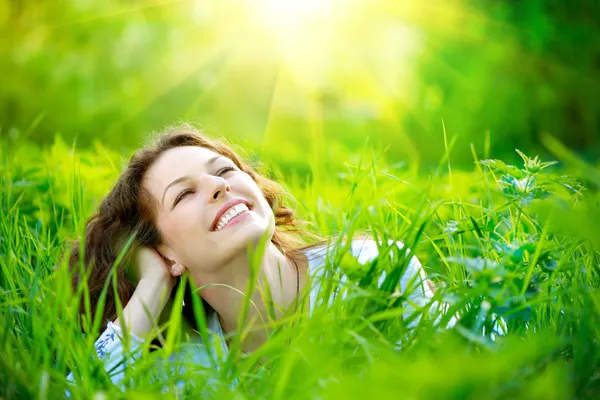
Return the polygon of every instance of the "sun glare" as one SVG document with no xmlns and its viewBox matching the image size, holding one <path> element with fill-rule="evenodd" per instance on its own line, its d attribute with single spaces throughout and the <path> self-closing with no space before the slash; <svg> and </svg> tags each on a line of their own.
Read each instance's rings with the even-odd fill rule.
<svg viewBox="0 0 600 400">
<path fill-rule="evenodd" d="M 317 19 L 325 17 L 331 17 L 332 5 L 332 0 L 261 0 L 259 4 L 261 16 L 265 24 L 277 28 L 288 27 L 308 22 L 312 19 Z"/>
</svg>

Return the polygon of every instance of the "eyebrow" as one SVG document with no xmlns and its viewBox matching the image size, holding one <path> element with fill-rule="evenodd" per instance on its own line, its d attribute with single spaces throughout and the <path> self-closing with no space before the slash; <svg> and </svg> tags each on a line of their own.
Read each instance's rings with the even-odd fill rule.
<svg viewBox="0 0 600 400">
<path fill-rule="evenodd" d="M 164 200 L 168 189 L 177 184 L 190 179 L 190 177 L 186 175 L 183 176 L 178 178 L 169 183 L 165 189 L 162 197 L 161 202 L 164 207 Z M 219 158 L 226 158 L 221 155 L 217 155 L 208 160 L 205 164 L 207 166 L 214 164 Z"/>
</svg>

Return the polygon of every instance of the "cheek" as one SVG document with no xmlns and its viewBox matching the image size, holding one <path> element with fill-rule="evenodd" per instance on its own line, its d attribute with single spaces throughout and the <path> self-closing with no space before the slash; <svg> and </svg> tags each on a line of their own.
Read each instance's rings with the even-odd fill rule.
<svg viewBox="0 0 600 400">
<path fill-rule="evenodd" d="M 254 196 L 256 199 L 255 210 L 259 212 L 261 216 L 267 220 L 269 225 L 274 224 L 275 217 L 272 209 L 267 200 L 263 195 L 261 191 L 257 187 L 254 192 Z"/>
<path fill-rule="evenodd" d="M 189 202 L 184 205 L 182 204 L 179 210 L 171 213 L 163 218 L 159 227 L 166 242 L 176 247 L 186 244 L 193 237 L 199 238 L 203 233 L 203 229 L 205 224 L 202 210 L 195 204 Z"/>
<path fill-rule="evenodd" d="M 240 175 L 242 177 L 238 183 L 239 187 L 243 187 L 246 192 L 252 196 L 255 200 L 255 202 L 259 203 L 261 208 L 264 209 L 270 210 L 270 206 L 256 183 L 248 174 L 245 173 Z M 232 183 L 232 187 L 233 185 L 236 183 Z"/>
<path fill-rule="evenodd" d="M 261 196 L 260 204 L 262 205 L 260 207 L 261 211 L 261 215 L 266 223 L 266 228 L 270 235 L 272 236 L 275 230 L 276 223 L 275 218 L 273 211 L 265 198 Z"/>
<path fill-rule="evenodd" d="M 254 211 L 260 218 L 262 222 L 272 234 L 275 228 L 275 219 L 271 207 L 254 180 L 247 174 L 243 173 L 238 176 L 236 180 L 230 182 L 232 188 L 237 188 L 240 194 L 244 195 L 247 199 L 251 199 L 254 206 Z"/>
</svg>

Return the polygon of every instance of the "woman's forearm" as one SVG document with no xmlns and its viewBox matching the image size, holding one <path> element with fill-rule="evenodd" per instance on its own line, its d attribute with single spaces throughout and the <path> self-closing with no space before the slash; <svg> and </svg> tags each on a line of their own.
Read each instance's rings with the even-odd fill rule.
<svg viewBox="0 0 600 400">
<path fill-rule="evenodd" d="M 159 280 L 155 279 L 143 278 L 139 282 L 131 298 L 123 310 L 124 326 L 129 332 L 140 337 L 144 337 L 151 331 L 159 317 L 171 294 L 172 286 L 169 281 Z M 121 327 L 121 321 L 117 319 L 114 324 Z"/>
</svg>

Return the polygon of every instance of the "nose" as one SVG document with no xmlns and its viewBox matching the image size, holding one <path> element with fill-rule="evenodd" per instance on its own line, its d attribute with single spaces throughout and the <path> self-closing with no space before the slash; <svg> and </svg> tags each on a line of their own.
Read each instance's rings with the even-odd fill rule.
<svg viewBox="0 0 600 400">
<path fill-rule="evenodd" d="M 220 177 L 216 176 L 212 176 L 208 175 L 207 179 L 210 183 L 207 186 L 211 188 L 208 192 L 209 197 L 208 198 L 208 203 L 215 203 L 221 200 L 225 196 L 227 192 L 230 192 L 231 188 L 226 180 Z"/>
</svg>

